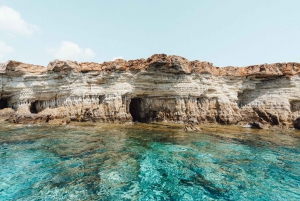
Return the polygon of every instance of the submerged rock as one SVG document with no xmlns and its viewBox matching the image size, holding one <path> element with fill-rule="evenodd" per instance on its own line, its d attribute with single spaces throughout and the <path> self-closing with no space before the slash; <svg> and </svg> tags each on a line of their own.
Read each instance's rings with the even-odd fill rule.
<svg viewBox="0 0 300 201">
<path fill-rule="evenodd" d="M 65 125 L 69 123 L 70 122 L 70 118 L 66 117 L 65 118 L 59 119 L 49 119 L 48 123 L 51 125 Z"/>
<path fill-rule="evenodd" d="M 187 123 L 184 128 L 184 129 L 186 132 L 195 131 L 200 131 L 201 129 L 198 125 L 199 123 L 197 119 L 195 118 L 189 118 Z"/>
<path fill-rule="evenodd" d="M 201 131 L 202 130 L 198 125 L 186 124 L 184 128 L 184 131 L 188 132 L 195 131 Z"/>
</svg>

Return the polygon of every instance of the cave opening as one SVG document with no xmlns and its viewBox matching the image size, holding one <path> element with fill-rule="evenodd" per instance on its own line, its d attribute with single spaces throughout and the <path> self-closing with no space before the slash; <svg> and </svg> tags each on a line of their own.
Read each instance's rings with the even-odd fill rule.
<svg viewBox="0 0 300 201">
<path fill-rule="evenodd" d="M 142 99 L 140 98 L 132 98 L 130 103 L 129 110 L 132 117 L 133 122 L 144 122 L 142 117 L 141 116 L 141 109 Z"/>
<path fill-rule="evenodd" d="M 8 99 L 5 98 L 1 98 L 0 101 L 0 109 L 8 108 Z"/>
<path fill-rule="evenodd" d="M 30 108 L 30 112 L 36 114 L 38 113 L 37 106 L 38 101 L 35 101 L 31 103 Z"/>
</svg>

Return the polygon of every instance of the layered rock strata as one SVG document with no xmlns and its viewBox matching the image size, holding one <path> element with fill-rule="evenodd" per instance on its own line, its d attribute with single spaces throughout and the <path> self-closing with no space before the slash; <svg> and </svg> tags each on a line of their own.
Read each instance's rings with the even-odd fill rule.
<svg viewBox="0 0 300 201">
<path fill-rule="evenodd" d="M 57 60 L 50 62 L 47 68 L 14 61 L 0 64 L 0 115 L 3 119 L 8 117 L 11 122 L 22 123 L 45 123 L 64 124 L 70 121 L 121 122 L 139 121 L 144 122 L 165 121 L 186 122 L 190 119 L 196 119 L 199 123 L 214 122 L 222 124 L 233 124 L 257 122 L 284 127 L 293 127 L 293 121 L 300 116 L 300 63 L 284 63 L 266 64 L 243 67 L 230 67 L 219 68 L 208 62 L 190 61 L 180 56 L 168 56 L 164 54 L 156 54 L 147 59 L 142 59 L 126 61 L 121 59 L 100 64 L 91 62 L 78 63 L 73 61 L 61 61 Z"/>
</svg>

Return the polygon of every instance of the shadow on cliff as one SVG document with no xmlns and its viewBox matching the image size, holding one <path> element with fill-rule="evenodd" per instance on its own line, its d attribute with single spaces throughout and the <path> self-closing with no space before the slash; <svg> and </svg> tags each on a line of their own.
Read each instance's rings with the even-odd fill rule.
<svg viewBox="0 0 300 201">
<path fill-rule="evenodd" d="M 293 105 L 298 105 L 286 97 L 286 93 L 291 93 L 287 91 L 293 84 L 289 77 L 268 77 L 262 79 L 256 84 L 254 89 L 245 89 L 242 93 L 238 93 L 238 98 L 237 105 L 239 106 L 242 115 L 246 121 L 259 121 L 264 123 L 268 123 L 272 125 L 278 125 L 282 124 L 282 119 L 280 119 L 279 114 L 283 114 L 283 111 L 287 111 L 287 112 L 292 110 Z M 289 118 L 288 121 L 292 121 Z M 256 79 L 252 81 L 257 81 Z M 289 105 L 285 104 L 288 103 Z"/>
<path fill-rule="evenodd" d="M 247 89 L 247 88 L 240 93 L 238 93 L 238 99 L 237 103 L 240 108 L 249 104 L 253 103 L 253 101 L 258 100 L 262 100 L 264 96 L 269 95 L 267 96 L 271 96 L 274 94 L 279 95 L 281 95 L 281 98 L 284 98 L 283 93 L 282 95 L 280 91 L 279 94 L 278 93 L 279 89 L 282 88 L 287 88 L 287 87 L 292 85 L 292 83 L 290 79 L 285 77 L 268 77 L 270 78 L 265 78 L 260 80 L 260 82 L 256 84 L 255 89 Z M 287 89 L 282 89 L 283 92 Z"/>
</svg>

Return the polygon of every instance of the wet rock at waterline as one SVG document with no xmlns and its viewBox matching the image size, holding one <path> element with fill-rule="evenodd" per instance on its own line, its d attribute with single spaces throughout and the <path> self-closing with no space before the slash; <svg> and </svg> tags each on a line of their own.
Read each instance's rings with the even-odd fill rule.
<svg viewBox="0 0 300 201">
<path fill-rule="evenodd" d="M 10 61 L 0 64 L 1 87 L 0 102 L 0 114 L 7 114 L 7 108 L 11 108 L 9 121 L 19 123 L 53 123 L 64 124 L 70 121 L 86 121 L 116 123 L 137 121 L 145 123 L 167 121 L 188 123 L 190 118 L 200 123 L 239 124 L 247 124 L 254 122 L 288 128 L 295 126 L 294 122 L 300 115 L 300 79 L 299 75 L 300 69 L 300 63 L 282 63 L 255 65 L 246 67 L 230 67 L 219 68 L 208 62 L 190 61 L 180 56 L 168 56 L 164 54 L 156 54 L 147 59 L 127 60 L 120 59 L 100 64 L 92 62 L 61 61 L 57 60 L 50 62 L 47 68 L 15 61 Z M 1 115 L 0 119 L 8 119 L 7 115 Z"/>
<path fill-rule="evenodd" d="M 264 129 L 270 128 L 269 127 L 269 126 L 265 124 L 258 122 L 254 122 L 250 124 L 251 128 Z"/>
<path fill-rule="evenodd" d="M 200 131 L 203 129 L 199 128 L 198 124 L 199 124 L 198 120 L 195 118 L 190 118 L 187 123 L 184 127 L 184 131 L 188 132 L 195 131 Z"/>
</svg>

